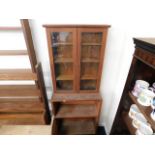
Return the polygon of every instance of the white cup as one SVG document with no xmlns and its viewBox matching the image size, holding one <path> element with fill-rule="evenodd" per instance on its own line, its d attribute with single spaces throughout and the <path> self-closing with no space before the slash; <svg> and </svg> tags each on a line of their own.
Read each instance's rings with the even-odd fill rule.
<svg viewBox="0 0 155 155">
<path fill-rule="evenodd" d="M 152 135 L 153 133 L 153 131 L 150 125 L 142 124 L 141 125 L 138 129 L 137 128 L 136 135 Z"/>
<path fill-rule="evenodd" d="M 132 104 L 129 111 L 129 117 L 133 119 L 134 119 L 137 113 L 140 113 L 140 111 L 136 104 Z"/>
<path fill-rule="evenodd" d="M 140 128 L 140 126 L 144 124 L 147 125 L 148 125 L 147 121 L 143 114 L 141 113 L 137 113 L 134 118 L 132 122 L 132 125 L 136 128 Z"/>
<path fill-rule="evenodd" d="M 149 85 L 149 83 L 143 80 L 137 80 L 135 84 L 133 91 L 132 89 L 132 94 L 136 97 L 138 97 L 142 90 L 144 89 L 148 89 Z"/>
<path fill-rule="evenodd" d="M 138 102 L 139 103 L 144 106 L 149 106 L 153 104 L 153 98 L 155 97 L 155 93 L 152 92 L 152 91 L 146 89 L 142 90 L 142 91 L 139 96 L 137 100 Z"/>
</svg>

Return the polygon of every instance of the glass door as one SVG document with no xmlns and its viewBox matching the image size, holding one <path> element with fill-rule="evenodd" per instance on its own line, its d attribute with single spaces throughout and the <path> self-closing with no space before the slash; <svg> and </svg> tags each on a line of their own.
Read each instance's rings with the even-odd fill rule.
<svg viewBox="0 0 155 155">
<path fill-rule="evenodd" d="M 50 32 L 52 52 L 53 63 L 54 69 L 53 67 L 55 78 L 55 87 L 56 91 L 71 91 L 75 90 L 74 84 L 75 86 L 74 77 L 74 66 L 75 60 L 74 62 L 76 50 L 76 33 L 75 35 L 76 31 L 75 29 L 57 29 L 57 30 Z"/>
<path fill-rule="evenodd" d="M 102 43 L 103 33 L 102 31 L 98 31 L 98 29 L 90 29 L 86 28 L 84 29 L 80 29 L 79 32 L 80 51 L 80 87 L 80 91 L 93 91 L 97 90 L 98 81 L 99 73 L 100 62 Z"/>
</svg>

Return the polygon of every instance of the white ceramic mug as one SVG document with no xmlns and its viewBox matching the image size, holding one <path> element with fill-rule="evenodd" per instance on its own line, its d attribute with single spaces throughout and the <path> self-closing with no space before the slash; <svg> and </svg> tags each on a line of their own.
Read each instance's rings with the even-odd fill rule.
<svg viewBox="0 0 155 155">
<path fill-rule="evenodd" d="M 137 80 L 135 84 L 133 91 L 132 89 L 132 94 L 136 97 L 138 97 L 142 90 L 144 89 L 148 89 L 149 85 L 149 83 L 143 80 Z"/>
<path fill-rule="evenodd" d="M 152 91 L 146 89 L 142 90 L 142 91 L 139 96 L 137 100 L 138 102 L 139 103 L 144 106 L 149 106 L 153 104 L 153 98 L 155 97 L 155 93 L 152 92 Z"/>
<path fill-rule="evenodd" d="M 130 107 L 129 113 L 129 117 L 133 119 L 134 119 L 137 113 L 140 113 L 140 111 L 136 104 L 132 104 Z"/>
<path fill-rule="evenodd" d="M 139 128 L 142 124 L 144 124 L 148 125 L 146 118 L 144 117 L 142 113 L 137 113 L 134 118 L 132 122 L 132 124 L 135 128 Z"/>
<path fill-rule="evenodd" d="M 138 129 L 137 128 L 136 135 L 152 135 L 153 133 L 153 131 L 150 125 L 142 124 L 141 125 Z"/>
</svg>

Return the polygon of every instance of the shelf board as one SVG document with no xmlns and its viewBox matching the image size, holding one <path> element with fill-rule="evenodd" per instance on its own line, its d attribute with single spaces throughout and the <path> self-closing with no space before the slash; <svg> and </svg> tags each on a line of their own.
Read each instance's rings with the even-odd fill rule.
<svg viewBox="0 0 155 155">
<path fill-rule="evenodd" d="M 28 52 L 25 50 L 0 50 L 0 56 L 13 56 L 16 55 L 14 56 L 19 55 L 28 55 Z"/>
<path fill-rule="evenodd" d="M 57 118 L 88 118 L 97 117 L 97 110 L 95 105 L 93 104 L 86 104 L 88 105 L 78 104 L 73 105 L 69 104 L 61 104 L 58 111 L 55 116 Z"/>
<path fill-rule="evenodd" d="M 153 120 L 152 119 L 150 115 L 152 111 L 152 110 L 151 106 L 143 106 L 139 104 L 136 98 L 137 97 L 134 97 L 129 91 L 129 96 L 133 102 L 133 103 L 137 105 L 139 109 L 148 121 L 151 125 L 151 126 L 153 129 L 154 131 L 155 129 L 155 121 Z"/>
<path fill-rule="evenodd" d="M 83 75 L 81 78 L 81 80 L 97 80 L 97 77 L 92 75 Z"/>
<path fill-rule="evenodd" d="M 69 80 L 73 80 L 73 75 L 58 75 L 60 76 L 56 77 L 57 82 L 58 81 Z"/>
<path fill-rule="evenodd" d="M 99 60 L 98 59 L 90 58 L 85 58 L 80 61 L 83 63 L 99 63 Z"/>
<path fill-rule="evenodd" d="M 75 119 L 77 120 L 73 119 L 66 119 L 62 120 L 62 122 L 60 126 L 60 134 L 74 135 L 78 135 L 79 133 L 79 135 L 90 134 L 95 134 L 96 132 L 96 128 L 95 123 L 93 119 Z"/>
<path fill-rule="evenodd" d="M 101 46 L 103 44 L 99 43 L 81 43 L 82 46 Z"/>
<path fill-rule="evenodd" d="M 71 58 L 58 58 L 54 60 L 54 63 L 72 63 L 73 61 L 73 59 Z"/>
<path fill-rule="evenodd" d="M 36 74 L 31 71 L 31 69 L 1 69 L 0 72 L 0 80 L 37 80 L 37 78 Z"/>
<path fill-rule="evenodd" d="M 1 114 L 12 113 L 39 113 L 44 112 L 44 107 L 42 102 L 36 102 L 26 101 L 24 102 L 6 102 L 0 103 L 0 112 Z"/>
<path fill-rule="evenodd" d="M 132 119 L 129 117 L 127 112 L 125 112 L 125 114 L 124 112 L 122 116 L 125 123 L 131 135 L 135 135 L 137 129 L 132 125 Z"/>
<path fill-rule="evenodd" d="M 62 93 L 60 94 L 56 93 L 58 94 L 54 94 L 52 97 L 52 102 L 56 102 L 69 101 L 74 101 L 72 100 L 79 101 L 83 100 L 85 101 L 89 101 L 94 100 L 101 101 L 102 99 L 101 95 L 99 94 L 101 93 L 91 93 L 93 94 L 89 93 L 82 93 L 84 94 L 80 93 L 81 94 L 77 93 L 72 93 L 72 95 L 67 95 L 64 93 L 63 95 Z"/>
<path fill-rule="evenodd" d="M 40 91 L 35 85 L 1 85 L 0 88 L 0 98 L 4 98 L 15 97 L 36 97 L 40 96 L 39 97 L 41 96 Z"/>
<path fill-rule="evenodd" d="M 72 46 L 74 44 L 71 43 L 64 42 L 60 43 L 54 43 L 53 42 L 52 47 L 63 46 Z"/>
<path fill-rule="evenodd" d="M 2 26 L 4 27 L 0 26 L 0 31 L 22 31 L 22 27 L 18 27 L 12 26 L 8 27 L 10 26 Z"/>
</svg>

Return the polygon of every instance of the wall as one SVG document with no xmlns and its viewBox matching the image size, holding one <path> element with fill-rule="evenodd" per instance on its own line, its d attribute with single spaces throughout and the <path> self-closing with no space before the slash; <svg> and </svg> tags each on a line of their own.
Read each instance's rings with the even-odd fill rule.
<svg viewBox="0 0 155 155">
<path fill-rule="evenodd" d="M 33 32 L 33 36 L 36 50 L 38 54 L 38 58 L 42 61 L 43 67 L 49 99 L 52 93 L 52 86 L 50 76 L 50 72 L 46 38 L 45 31 L 42 25 L 45 24 L 109 24 L 112 26 L 109 31 L 107 42 L 105 58 L 102 77 L 101 86 L 101 93 L 104 99 L 104 103 L 102 107 L 102 111 L 100 119 L 100 124 L 105 125 L 107 133 L 110 131 L 113 121 L 119 102 L 123 89 L 130 65 L 131 63 L 132 55 L 134 51 L 134 47 L 132 39 L 134 37 L 154 37 L 155 33 L 154 28 L 155 26 L 153 15 L 155 15 L 153 0 L 125 0 L 116 0 L 118 1 L 110 0 L 101 0 L 89 1 L 89 5 L 87 1 L 70 1 L 68 0 L 64 1 L 55 1 L 50 4 L 44 4 L 44 7 L 40 6 L 37 11 L 38 11 L 39 16 L 33 20 L 30 21 L 31 27 Z M 32 9 L 31 11 L 32 15 L 33 13 Z"/>
</svg>

